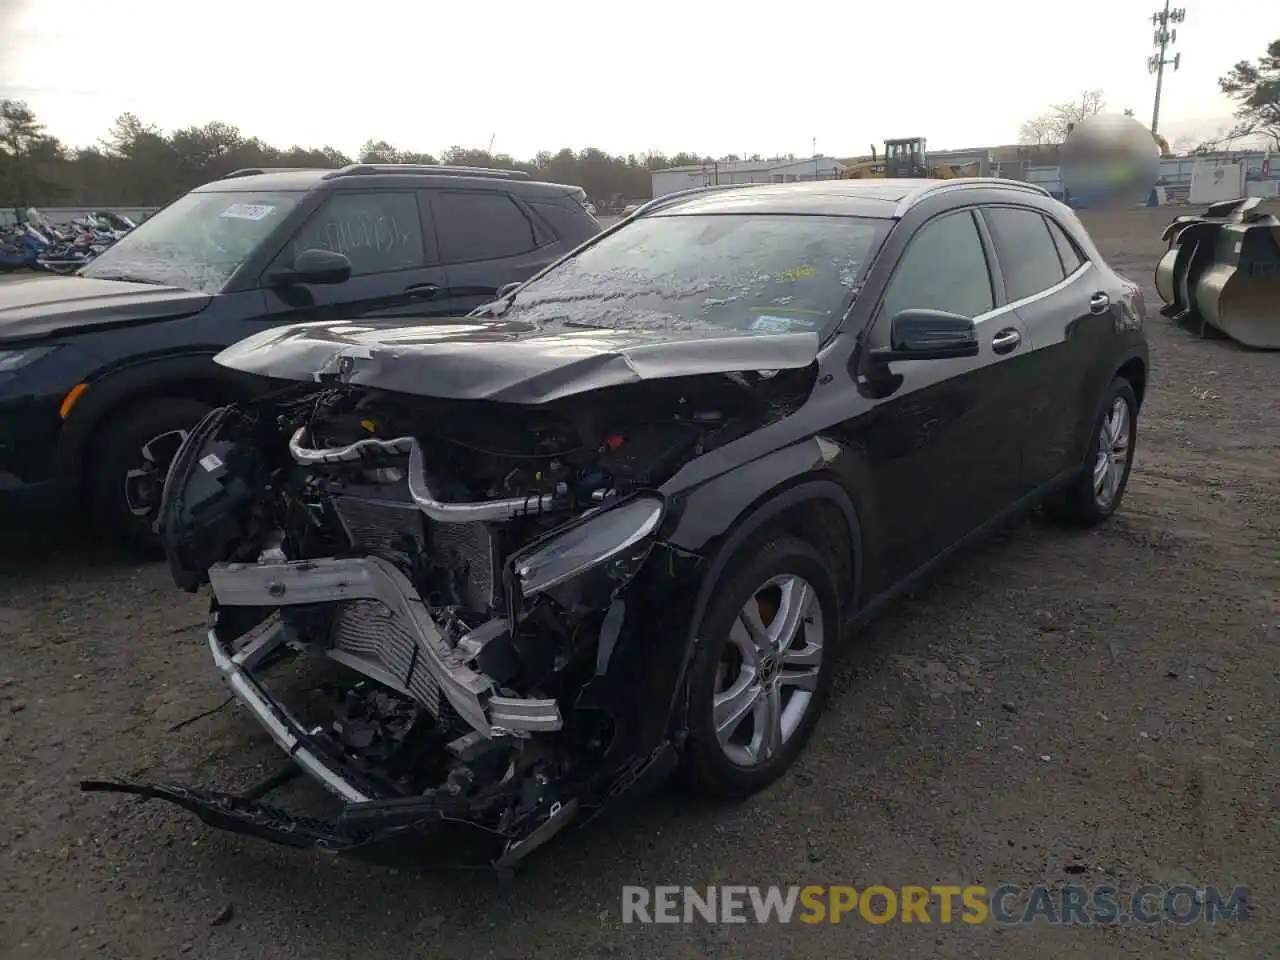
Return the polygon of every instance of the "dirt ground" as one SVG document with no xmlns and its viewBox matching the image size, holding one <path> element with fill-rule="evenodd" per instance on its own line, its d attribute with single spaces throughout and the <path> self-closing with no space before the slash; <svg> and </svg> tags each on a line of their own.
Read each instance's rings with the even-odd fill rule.
<svg viewBox="0 0 1280 960">
<path fill-rule="evenodd" d="M 247 785 L 276 758 L 252 721 L 230 705 L 207 660 L 200 629 L 205 601 L 175 592 L 163 566 L 138 566 L 66 536 L 9 529 L 0 556 L 0 957 L 241 958 L 560 958 L 841 956 L 1258 958 L 1280 956 L 1280 746 L 1280 357 L 1193 338 L 1155 315 L 1151 276 L 1168 210 L 1089 216 L 1089 225 L 1115 266 L 1148 285 L 1153 369 L 1134 471 L 1122 512 L 1100 531 L 1073 535 L 1032 516 L 957 561 L 932 585 L 897 606 L 848 645 L 831 707 L 798 767 L 776 787 L 741 806 L 703 807 L 664 793 L 634 819 L 566 835 L 505 886 L 485 874 L 419 876 L 304 854 L 216 833 L 170 806 L 77 793 L 79 777 L 106 774 Z M 889 925 L 639 926 L 619 922 L 623 884 L 983 884 L 1248 886 L 1252 915 L 1247 923 L 1113 927 Z"/>
</svg>

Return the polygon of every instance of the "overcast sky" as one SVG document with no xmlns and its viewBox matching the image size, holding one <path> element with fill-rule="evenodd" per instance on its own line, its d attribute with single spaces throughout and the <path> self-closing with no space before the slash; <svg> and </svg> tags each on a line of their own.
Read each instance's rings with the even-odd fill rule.
<svg viewBox="0 0 1280 960">
<path fill-rule="evenodd" d="M 432 153 L 457 143 L 525 157 L 540 149 L 597 146 L 610 152 L 793 153 L 859 154 L 888 136 L 925 136 L 934 150 L 1015 142 L 1021 121 L 1085 88 L 1102 88 L 1115 111 L 1130 107 L 1149 124 L 1154 81 L 1147 73 L 1155 0 L 1070 0 L 1053 4 L 1020 0 L 786 3 L 679 0 L 438 3 L 398 0 L 361 4 L 291 0 L 0 0 L 0 97 L 24 98 L 59 138 L 76 145 L 96 143 L 116 115 L 127 110 L 166 129 L 220 119 L 278 145 L 335 146 L 352 153 L 369 137 Z M 1218 94 L 1215 79 L 1240 59 L 1256 59 L 1280 32 L 1280 1 L 1268 0 L 1182 0 L 1188 13 L 1177 39 L 1183 69 L 1167 77 L 1161 128 L 1171 140 L 1194 131 L 1208 136 L 1229 121 L 1232 105 Z"/>
</svg>

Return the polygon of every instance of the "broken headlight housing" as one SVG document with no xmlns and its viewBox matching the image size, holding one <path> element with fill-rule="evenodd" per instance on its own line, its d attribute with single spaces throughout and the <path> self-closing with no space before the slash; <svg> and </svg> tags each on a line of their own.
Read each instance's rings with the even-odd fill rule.
<svg viewBox="0 0 1280 960">
<path fill-rule="evenodd" d="M 625 582 L 633 576 L 643 562 L 651 546 L 650 536 L 658 527 L 663 517 L 664 502 L 655 496 L 638 496 L 587 516 L 569 528 L 546 539 L 515 559 L 514 567 L 521 591 L 525 596 L 533 596 L 548 591 L 589 571 L 598 570 L 616 582 Z"/>
</svg>

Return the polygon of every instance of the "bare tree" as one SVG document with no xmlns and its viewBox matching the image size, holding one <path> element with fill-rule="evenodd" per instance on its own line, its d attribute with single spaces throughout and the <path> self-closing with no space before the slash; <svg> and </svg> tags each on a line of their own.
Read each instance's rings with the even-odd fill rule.
<svg viewBox="0 0 1280 960">
<path fill-rule="evenodd" d="M 1054 143 L 1054 126 L 1048 114 L 1027 120 L 1021 125 L 1019 133 L 1019 143 L 1039 146 Z"/>
<path fill-rule="evenodd" d="M 1044 113 L 1026 121 L 1020 129 L 1020 143 L 1039 145 L 1059 144 L 1064 141 L 1071 127 L 1105 110 L 1106 103 L 1103 91 L 1095 89 L 1083 90 L 1075 99 L 1051 105 Z"/>
</svg>

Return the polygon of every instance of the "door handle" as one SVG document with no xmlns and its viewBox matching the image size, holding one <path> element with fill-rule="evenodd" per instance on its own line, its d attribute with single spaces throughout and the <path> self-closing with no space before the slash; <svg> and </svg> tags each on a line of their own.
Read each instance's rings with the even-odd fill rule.
<svg viewBox="0 0 1280 960">
<path fill-rule="evenodd" d="M 1089 302 L 1090 312 L 1095 315 L 1104 313 L 1109 309 L 1111 302 L 1109 295 L 1104 292 L 1098 292 L 1091 297 Z"/>
<path fill-rule="evenodd" d="M 1021 341 L 1021 334 L 1017 329 L 1007 328 L 998 332 L 992 339 L 992 350 L 997 354 L 1006 354 L 1011 352 L 1019 346 Z"/>
<path fill-rule="evenodd" d="M 405 290 L 406 295 L 411 299 L 416 300 L 431 300 L 439 291 L 438 285 L 427 283 L 409 285 Z"/>
</svg>

